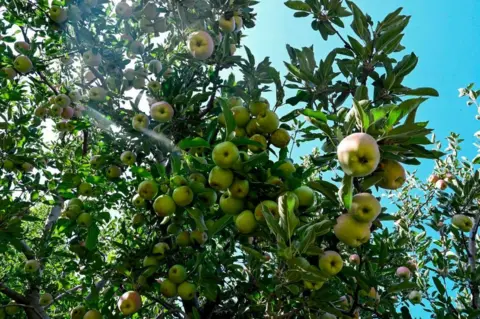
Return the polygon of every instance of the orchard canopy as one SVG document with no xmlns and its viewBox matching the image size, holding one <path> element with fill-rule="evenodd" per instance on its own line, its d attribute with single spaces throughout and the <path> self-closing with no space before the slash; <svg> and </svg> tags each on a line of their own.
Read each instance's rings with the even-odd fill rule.
<svg viewBox="0 0 480 319">
<path fill-rule="evenodd" d="M 352 0 L 271 1 L 271 11 L 286 4 L 294 18 L 310 26 L 312 41 L 337 39 L 340 46 L 320 58 L 312 47 L 297 48 L 287 45 L 289 60 L 277 66 L 244 44 L 245 37 L 256 32 L 258 0 L 0 0 L 0 318 L 70 318 L 75 319 L 126 318 L 480 318 L 480 271 L 478 266 L 480 175 L 474 165 L 480 163 L 480 157 L 469 160 L 460 155 L 462 138 L 453 132 L 442 147 L 428 123 L 415 118 L 426 99 L 437 99 L 438 91 L 429 87 L 407 87 L 405 79 L 416 70 L 418 56 L 402 44 L 411 18 L 400 9 L 383 16 L 371 16 Z M 473 84 L 459 90 L 469 105 L 478 105 L 479 92 Z M 422 162 L 435 167 L 428 182 L 416 178 L 415 171 Z M 298 147 L 306 142 L 316 145 L 311 154 L 299 154 Z"/>
</svg>

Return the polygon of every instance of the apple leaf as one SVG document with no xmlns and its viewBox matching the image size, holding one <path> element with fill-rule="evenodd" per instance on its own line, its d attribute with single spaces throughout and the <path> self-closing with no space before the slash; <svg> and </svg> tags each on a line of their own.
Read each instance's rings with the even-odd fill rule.
<svg viewBox="0 0 480 319">
<path fill-rule="evenodd" d="M 287 238 L 287 236 L 283 229 L 280 226 L 277 220 L 271 213 L 266 206 L 267 205 L 262 205 L 262 213 L 268 226 L 268 227 L 272 233 L 276 236 L 277 240 L 277 242 L 285 243 Z"/>
<path fill-rule="evenodd" d="M 302 1 L 298 1 L 290 0 L 284 3 L 287 7 L 294 10 L 307 11 L 311 11 L 311 10 L 310 6 L 306 3 Z"/>
<path fill-rule="evenodd" d="M 85 245 L 86 248 L 91 251 L 95 250 L 96 247 L 98 242 L 98 238 L 100 231 L 97 225 L 95 223 L 89 227 L 86 240 Z"/>
<path fill-rule="evenodd" d="M 370 119 L 364 108 L 366 108 L 369 104 L 370 103 L 366 100 L 358 101 L 354 99 L 353 102 L 353 106 L 356 122 L 358 126 L 364 130 L 366 131 L 370 124 Z"/>
<path fill-rule="evenodd" d="M 207 228 L 204 221 L 204 217 L 201 211 L 201 210 L 194 208 L 188 208 L 186 209 L 190 216 L 194 221 L 198 230 L 205 231 L 207 230 Z"/>
<path fill-rule="evenodd" d="M 403 102 L 392 110 L 389 115 L 388 117 L 388 121 L 387 123 L 388 127 L 392 127 L 397 124 L 400 120 L 411 112 L 418 108 L 420 104 L 427 100 L 426 98 L 415 98 L 413 99 L 407 100 Z"/>
<path fill-rule="evenodd" d="M 417 287 L 416 283 L 408 281 L 404 281 L 404 282 L 390 286 L 387 290 L 387 293 L 395 293 L 400 291 L 412 289 L 417 288 Z"/>
<path fill-rule="evenodd" d="M 233 114 L 227 102 L 223 99 L 219 99 L 223 113 L 225 119 L 226 129 L 226 139 L 227 141 L 230 137 L 231 133 L 235 130 L 236 124 Z"/>
<path fill-rule="evenodd" d="M 343 179 L 341 188 L 339 190 L 339 195 L 340 199 L 344 206 L 347 210 L 350 208 L 352 202 L 353 196 L 353 177 L 349 175 L 345 174 Z"/>
<path fill-rule="evenodd" d="M 374 173 L 374 174 L 363 179 L 360 185 L 360 188 L 365 191 L 366 190 L 375 185 L 383 178 L 381 173 Z"/>
<path fill-rule="evenodd" d="M 327 122 L 327 115 L 324 113 L 320 111 L 316 111 L 311 109 L 306 108 L 308 109 L 301 110 L 300 113 L 311 118 L 314 118 L 323 122 Z"/>
<path fill-rule="evenodd" d="M 263 153 L 256 154 L 252 156 L 245 162 L 244 163 L 244 167 L 247 168 L 251 168 L 259 166 L 264 164 L 267 163 L 269 158 L 267 153 L 265 152 L 261 152 Z"/>
<path fill-rule="evenodd" d="M 338 199 L 336 195 L 338 191 L 338 187 L 335 185 L 329 182 L 321 180 L 316 180 L 318 181 L 313 181 L 308 183 L 308 186 L 315 190 L 319 191 L 321 193 L 327 198 L 334 202 L 334 203 L 338 202 Z"/>
<path fill-rule="evenodd" d="M 247 246 L 243 245 L 241 245 L 241 249 L 251 256 L 256 258 L 260 260 L 265 260 L 265 258 L 263 254 L 256 250 Z"/>
<path fill-rule="evenodd" d="M 280 226 L 286 233 L 289 240 L 292 236 L 296 227 L 299 225 L 299 221 L 294 211 L 295 209 L 296 200 L 292 192 L 288 192 L 278 198 L 278 208 L 280 219 Z"/>
<path fill-rule="evenodd" d="M 303 254 L 304 253 L 308 250 L 309 247 L 315 243 L 316 237 L 315 231 L 311 228 L 307 228 L 303 237 L 298 246 L 298 251 Z"/>
<path fill-rule="evenodd" d="M 212 227 L 208 230 L 208 237 L 211 238 L 216 234 L 226 227 L 230 222 L 232 218 L 232 216 L 230 215 L 224 215 L 224 216 L 217 220 L 215 222 Z"/>
<path fill-rule="evenodd" d="M 237 137 L 239 136 L 232 138 L 231 142 L 238 146 L 247 145 L 253 145 L 259 147 L 263 147 L 263 145 L 262 144 L 247 137 Z"/>
<path fill-rule="evenodd" d="M 210 145 L 207 141 L 202 138 L 198 137 L 193 137 L 195 138 L 186 138 L 182 140 L 178 143 L 178 147 L 183 150 L 185 150 L 194 147 L 203 147 L 208 148 L 211 146 Z"/>
</svg>

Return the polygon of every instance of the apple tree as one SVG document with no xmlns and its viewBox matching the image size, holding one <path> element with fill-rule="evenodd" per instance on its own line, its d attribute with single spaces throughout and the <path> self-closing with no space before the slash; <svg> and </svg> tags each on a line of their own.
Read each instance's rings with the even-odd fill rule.
<svg viewBox="0 0 480 319">
<path fill-rule="evenodd" d="M 352 318 L 357 317 L 400 318 L 409 316 L 408 305 L 420 302 L 425 279 L 417 275 L 407 235 L 387 225 L 398 218 L 383 209 L 377 190 L 395 190 L 404 185 L 407 176 L 403 164 L 418 165 L 421 159 L 437 159 L 443 152 L 429 149 L 429 123 L 416 121 L 416 111 L 428 97 L 439 95 L 433 88 L 409 88 L 403 83 L 419 60 L 414 53 L 403 54 L 402 40 L 410 18 L 397 9 L 376 23 L 352 1 L 330 0 L 286 1 L 295 18 L 303 18 L 320 38 L 339 37 L 343 44 L 319 60 L 312 48 L 287 48 L 289 58 L 283 78 L 266 57 L 260 60 L 243 43 L 244 37 L 255 30 L 255 0 L 208 0 L 136 1 L 78 0 L 62 1 L 2 0 L 1 45 L 1 133 L 0 232 L 1 241 L 0 317 L 55 318 L 186 318 L 266 317 L 279 318 Z M 304 156 L 301 165 L 291 150 L 305 141 L 315 141 L 322 147 Z M 238 56 L 237 47 L 246 53 Z"/>
</svg>

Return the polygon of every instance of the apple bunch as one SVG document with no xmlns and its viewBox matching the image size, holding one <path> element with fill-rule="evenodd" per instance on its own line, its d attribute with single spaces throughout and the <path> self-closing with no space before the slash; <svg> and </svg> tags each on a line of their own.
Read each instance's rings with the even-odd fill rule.
<svg viewBox="0 0 480 319">
<path fill-rule="evenodd" d="M 163 295 L 168 298 L 174 297 L 178 295 L 183 300 L 191 300 L 195 297 L 196 289 L 195 284 L 186 281 L 187 277 L 187 273 L 185 267 L 181 265 L 174 265 L 169 269 L 168 274 L 168 278 L 163 280 L 161 283 L 160 290 Z"/>
</svg>

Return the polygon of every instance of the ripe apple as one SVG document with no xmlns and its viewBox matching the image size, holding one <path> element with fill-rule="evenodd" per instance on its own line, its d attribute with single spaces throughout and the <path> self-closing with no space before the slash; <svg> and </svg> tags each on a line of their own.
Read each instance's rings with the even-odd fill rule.
<svg viewBox="0 0 480 319">
<path fill-rule="evenodd" d="M 73 319 L 83 319 L 84 315 L 86 314 L 86 310 L 84 306 L 78 306 L 74 308 L 73 308 L 70 313 L 70 318 Z"/>
<path fill-rule="evenodd" d="M 461 214 L 457 214 L 452 217 L 452 225 L 456 228 L 464 232 L 469 232 L 473 227 L 473 222 L 471 218 L 465 215 Z"/>
<path fill-rule="evenodd" d="M 235 224 L 238 231 L 243 234 L 247 234 L 253 232 L 257 225 L 257 222 L 254 215 L 252 211 L 248 210 L 245 210 L 238 215 L 235 220 Z"/>
<path fill-rule="evenodd" d="M 257 142 L 261 144 L 261 146 L 253 145 L 248 145 L 248 149 L 252 152 L 255 153 L 259 153 L 266 150 L 267 148 L 267 142 L 266 138 L 262 135 L 258 134 L 254 134 L 254 135 L 250 137 L 250 140 Z"/>
<path fill-rule="evenodd" d="M 270 138 L 270 142 L 275 146 L 279 148 L 282 148 L 287 147 L 290 141 L 290 136 L 287 130 L 283 129 L 284 128 L 279 128 L 273 132 Z"/>
<path fill-rule="evenodd" d="M 187 282 L 183 282 L 178 286 L 177 290 L 179 297 L 183 300 L 192 300 L 194 297 L 196 292 L 196 288 L 195 284 Z"/>
<path fill-rule="evenodd" d="M 362 177 L 370 174 L 375 171 L 379 163 L 380 157 L 379 147 L 375 139 L 371 136 L 365 133 L 354 133 L 344 138 L 337 147 L 337 156 L 341 167 L 345 174 L 351 175 L 355 177 Z"/>
<path fill-rule="evenodd" d="M 243 211 L 244 207 L 244 202 L 242 199 L 234 198 L 228 191 L 224 193 L 223 193 L 221 197 L 220 198 L 219 205 L 223 213 L 227 214 L 236 215 Z"/>
<path fill-rule="evenodd" d="M 276 113 L 272 111 L 268 110 L 266 110 L 264 114 L 259 114 L 257 117 L 257 125 L 260 132 L 265 133 L 272 133 L 279 128 L 279 123 L 280 125 L 279 119 Z"/>
<path fill-rule="evenodd" d="M 417 265 L 416 261 L 412 259 L 413 260 L 408 260 L 406 264 L 407 267 L 412 271 L 416 271 L 417 269 Z"/>
<path fill-rule="evenodd" d="M 435 183 L 435 186 L 437 189 L 444 190 L 446 189 L 448 185 L 447 184 L 444 180 L 441 179 L 439 180 Z"/>
<path fill-rule="evenodd" d="M 153 104 L 152 105 L 150 110 L 151 118 L 161 123 L 164 123 L 169 121 L 173 118 L 174 114 L 174 110 L 170 104 L 166 102 L 157 102 Z"/>
<path fill-rule="evenodd" d="M 106 101 L 107 95 L 107 91 L 101 87 L 94 87 L 89 90 L 89 97 L 91 101 L 102 102 Z"/>
<path fill-rule="evenodd" d="M 106 170 L 106 174 L 107 178 L 111 179 L 115 179 L 120 177 L 122 173 L 122 172 L 121 168 L 115 165 L 110 165 Z"/>
<path fill-rule="evenodd" d="M 333 251 L 326 251 L 320 255 L 319 258 L 319 267 L 322 272 L 329 276 L 333 276 L 337 274 L 342 270 L 343 266 L 343 261 L 341 257 L 337 252 Z"/>
<path fill-rule="evenodd" d="M 230 187 L 229 186 L 229 191 L 232 197 L 236 198 L 241 199 L 245 198 L 248 194 L 249 190 L 249 184 L 248 180 L 237 179 L 236 178 Z"/>
<path fill-rule="evenodd" d="M 192 231 L 190 235 L 190 240 L 193 245 L 197 245 L 201 246 L 208 240 L 208 236 L 207 233 L 199 230 L 194 230 L 196 231 Z"/>
<path fill-rule="evenodd" d="M 419 292 L 414 290 L 409 293 L 408 298 L 412 303 L 413 304 L 419 304 L 421 302 L 422 298 L 422 294 Z"/>
<path fill-rule="evenodd" d="M 92 185 L 86 182 L 82 182 L 78 187 L 78 194 L 84 196 L 91 196 L 93 192 Z"/>
<path fill-rule="evenodd" d="M 190 34 L 187 41 L 188 48 L 193 57 L 199 60 L 206 60 L 212 56 L 214 49 L 214 42 L 211 36 L 207 32 L 203 31 L 198 31 Z"/>
<path fill-rule="evenodd" d="M 92 216 L 88 213 L 82 213 L 78 216 L 77 220 L 77 224 L 81 227 L 83 227 L 87 228 L 92 224 L 93 220 Z"/>
<path fill-rule="evenodd" d="M 14 45 L 14 49 L 19 53 L 21 54 L 25 52 L 30 51 L 31 48 L 30 44 L 24 41 L 16 41 Z"/>
<path fill-rule="evenodd" d="M 233 172 L 231 170 L 222 168 L 218 166 L 214 166 L 216 167 L 213 167 L 209 174 L 209 178 L 208 180 L 211 187 L 216 190 L 221 191 L 227 190 L 233 182 L 234 176 L 233 177 Z"/>
<path fill-rule="evenodd" d="M 115 8 L 115 12 L 118 17 L 122 19 L 127 19 L 131 17 L 133 13 L 133 11 L 132 7 L 128 4 L 127 4 L 125 0 L 122 0 L 124 1 L 118 3 Z"/>
<path fill-rule="evenodd" d="M 169 270 L 168 275 L 168 279 L 172 282 L 176 284 L 179 284 L 185 281 L 187 277 L 187 273 L 185 267 L 182 265 L 177 264 L 177 265 L 172 266 Z"/>
<path fill-rule="evenodd" d="M 137 191 L 138 193 L 143 199 L 148 200 L 153 200 L 157 194 L 158 192 L 158 186 L 156 182 L 151 180 L 147 180 L 139 184 Z"/>
<path fill-rule="evenodd" d="M 5 308 L 5 310 L 6 314 L 12 316 L 16 314 L 20 311 L 20 307 L 16 305 L 16 302 L 12 301 L 8 303 L 8 304 Z"/>
<path fill-rule="evenodd" d="M 360 193 L 353 196 L 352 202 L 351 206 L 349 210 L 349 214 L 358 221 L 365 223 L 371 222 L 377 218 L 381 211 L 381 206 L 378 200 L 372 195 L 368 193 Z"/>
<path fill-rule="evenodd" d="M 360 261 L 360 256 L 357 254 L 354 254 L 350 255 L 349 259 L 350 263 L 355 265 L 359 265 L 361 260 Z"/>
<path fill-rule="evenodd" d="M 230 33 L 234 31 L 236 27 L 235 23 L 235 19 L 232 17 L 229 19 L 228 19 L 224 16 L 222 16 L 219 20 L 219 26 L 221 30 L 225 33 Z"/>
<path fill-rule="evenodd" d="M 370 238 L 370 223 L 362 223 L 353 218 L 353 216 L 349 214 L 343 214 L 337 218 L 337 223 L 334 227 L 334 231 L 335 235 L 340 241 L 353 248 L 358 247 L 363 244 L 367 242 Z"/>
<path fill-rule="evenodd" d="M 174 214 L 176 209 L 176 204 L 174 200 L 171 196 L 167 195 L 160 195 L 160 196 L 156 198 L 153 204 L 153 207 L 155 211 L 159 216 L 164 217 Z M 193 198 L 193 193 L 192 196 Z"/>
<path fill-rule="evenodd" d="M 154 59 L 149 62 L 148 68 L 151 73 L 155 74 L 159 74 L 161 72 L 162 68 L 162 63 L 158 60 Z"/>
<path fill-rule="evenodd" d="M 233 17 L 235 21 L 235 31 L 237 32 L 241 31 L 241 30 L 243 26 L 243 20 L 241 16 L 235 15 L 233 16 L 235 17 Z"/>
<path fill-rule="evenodd" d="M 406 175 L 405 171 L 403 167 L 399 162 L 392 160 L 383 160 L 379 165 L 380 170 L 381 168 L 383 178 L 376 184 L 382 188 L 391 190 L 395 190 L 402 186 L 406 180 Z"/>
<path fill-rule="evenodd" d="M 434 184 L 439 180 L 439 177 L 437 175 L 433 174 L 429 176 L 428 181 L 429 183 Z"/>
<path fill-rule="evenodd" d="M 250 113 L 248 109 L 240 105 L 231 108 L 237 127 L 241 127 L 241 128 L 245 127 L 250 120 Z"/>
<path fill-rule="evenodd" d="M 185 247 L 189 245 L 190 245 L 190 233 L 187 231 L 183 231 L 178 234 L 176 238 L 176 243 L 178 246 Z"/>
<path fill-rule="evenodd" d="M 300 186 L 294 190 L 294 194 L 298 197 L 299 202 L 299 206 L 306 207 L 310 207 L 314 204 L 315 200 L 315 197 L 314 192 L 310 187 L 306 186 Z"/>
<path fill-rule="evenodd" d="M 177 285 L 168 279 L 164 279 L 166 280 L 163 280 L 160 286 L 160 291 L 163 295 L 164 296 L 168 298 L 175 297 L 177 294 Z"/>
<path fill-rule="evenodd" d="M 175 204 L 181 207 L 184 207 L 191 204 L 193 200 L 194 196 L 193 191 L 187 186 L 181 186 L 173 190 L 172 197 Z"/>
<path fill-rule="evenodd" d="M 120 158 L 121 162 L 126 165 L 131 166 L 135 164 L 136 158 L 135 154 L 133 152 L 129 151 L 125 151 L 121 154 Z"/>
<path fill-rule="evenodd" d="M 40 262 L 36 260 L 31 259 L 26 262 L 24 266 L 24 271 L 27 273 L 32 273 L 37 272 L 40 268 Z"/>
<path fill-rule="evenodd" d="M 91 50 L 87 50 L 89 51 L 84 52 L 82 56 L 84 63 L 88 66 L 95 67 L 100 65 L 102 61 L 102 57 L 100 53 L 98 52 L 95 53 Z"/>
<path fill-rule="evenodd" d="M 263 222 L 264 221 L 264 217 L 262 212 L 264 207 L 275 217 L 279 216 L 278 215 L 278 204 L 274 201 L 270 200 L 266 200 L 261 202 L 261 203 L 257 205 L 254 212 L 256 220 L 259 221 Z"/>
<path fill-rule="evenodd" d="M 8 67 L 4 67 L 3 69 L 2 67 L 2 72 L 6 78 L 10 79 L 8 80 L 13 80 L 17 74 L 17 73 L 14 68 Z"/>
<path fill-rule="evenodd" d="M 135 291 L 128 291 L 123 294 L 120 298 L 117 303 L 118 308 L 122 313 L 123 315 L 127 316 L 136 313 L 142 306 L 142 301 L 141 297 L 139 293 Z"/>
<path fill-rule="evenodd" d="M 152 252 L 158 260 L 162 260 L 166 257 L 165 256 L 166 251 L 170 250 L 170 248 L 168 244 L 164 242 L 159 242 L 161 243 L 158 243 L 153 247 Z"/>
<path fill-rule="evenodd" d="M 231 168 L 236 161 L 238 160 L 239 156 L 239 151 L 236 145 L 231 142 L 223 142 L 215 146 L 212 152 L 212 158 L 214 162 L 218 167 L 224 168 Z"/>
<path fill-rule="evenodd" d="M 403 280 L 409 280 L 411 276 L 411 272 L 408 267 L 402 266 L 400 267 L 398 267 L 396 271 L 396 276 Z"/>
<path fill-rule="evenodd" d="M 13 65 L 16 71 L 17 71 L 20 73 L 25 74 L 31 72 L 33 69 L 33 65 L 30 59 L 26 56 L 20 55 L 14 61 Z"/>
<path fill-rule="evenodd" d="M 91 309 L 93 310 L 89 310 L 84 316 L 83 319 L 102 319 L 102 315 L 101 314 L 98 310 L 94 309 Z"/>
<path fill-rule="evenodd" d="M 135 115 L 132 120 L 132 126 L 135 130 L 140 131 L 142 131 L 148 128 L 149 124 L 149 119 L 145 114 L 141 114 L 141 113 Z"/>
<path fill-rule="evenodd" d="M 39 299 L 39 303 L 41 306 L 45 306 L 50 304 L 53 300 L 53 298 L 51 294 L 49 293 L 45 293 L 41 295 Z"/>
<path fill-rule="evenodd" d="M 68 15 L 66 10 L 65 9 L 55 5 L 53 5 L 49 10 L 49 15 L 50 19 L 56 23 L 60 24 L 64 22 L 68 19 Z"/>
<path fill-rule="evenodd" d="M 217 193 L 212 189 L 206 188 L 208 189 L 205 189 L 201 192 L 197 194 L 197 199 L 201 201 L 206 207 L 210 207 L 216 203 L 217 201 Z"/>
<path fill-rule="evenodd" d="M 269 108 L 270 106 L 268 101 L 264 98 L 260 98 L 259 100 L 251 102 L 249 105 L 250 112 L 253 116 L 264 115 Z"/>
</svg>

